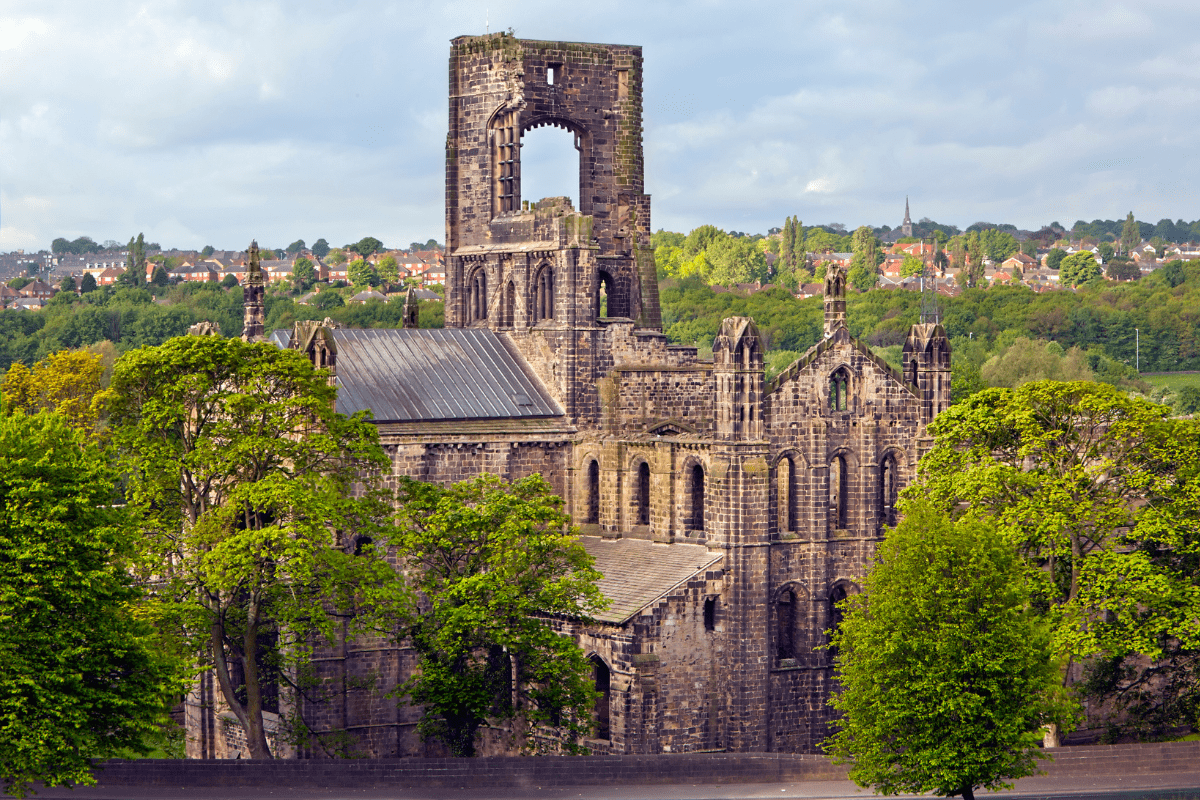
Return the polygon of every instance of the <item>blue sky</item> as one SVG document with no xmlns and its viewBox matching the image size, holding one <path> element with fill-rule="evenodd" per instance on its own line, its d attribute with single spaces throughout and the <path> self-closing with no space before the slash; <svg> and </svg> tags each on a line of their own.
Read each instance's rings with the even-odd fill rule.
<svg viewBox="0 0 1200 800">
<path fill-rule="evenodd" d="M 0 250 L 45 248 L 56 236 L 125 240 L 138 231 L 168 247 L 244 247 L 252 237 L 273 247 L 323 237 L 336 245 L 372 234 L 391 246 L 444 236 L 442 209 L 448 43 L 453 36 L 512 28 L 520 37 L 641 44 L 644 48 L 646 185 L 653 198 L 653 226 L 685 231 L 706 222 L 737 231 L 765 231 L 795 213 L 806 223 L 897 225 L 909 194 L 914 216 L 965 226 L 981 219 L 1026 227 L 1135 213 L 1140 220 L 1200 217 L 1195 188 L 1200 180 L 1200 4 L 1179 2 L 793 2 L 565 3 L 540 0 L 461 2 L 191 2 L 7 0 L 0 7 Z M 529 140 L 524 151 L 527 196 L 562 193 L 552 175 L 573 175 L 565 140 Z"/>
</svg>

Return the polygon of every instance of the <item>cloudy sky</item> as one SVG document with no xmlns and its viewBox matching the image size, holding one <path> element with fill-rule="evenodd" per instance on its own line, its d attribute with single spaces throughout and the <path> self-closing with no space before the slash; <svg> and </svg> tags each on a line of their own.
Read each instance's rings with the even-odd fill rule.
<svg viewBox="0 0 1200 800">
<path fill-rule="evenodd" d="M 520 37 L 642 44 L 644 49 L 646 185 L 653 198 L 653 226 L 684 231 L 708 222 L 729 230 L 765 231 L 795 213 L 806 223 L 897 225 L 909 194 L 914 216 L 965 226 L 982 219 L 1033 228 L 1052 221 L 1123 217 L 1131 208 L 1140 220 L 1200 217 L 1196 194 L 1200 175 L 1200 4 L 1193 2 L 1026 2 L 982 3 L 871 0 L 826 2 L 692 2 L 503 0 L 408 2 L 0 0 L 0 250 L 45 248 L 55 236 L 124 240 L 139 231 L 167 247 L 244 247 L 253 236 L 269 247 L 323 237 L 336 245 L 372 234 L 391 246 L 444 236 L 442 208 L 448 42 L 453 36 L 512 28 Z M 526 198 L 574 191 L 567 134 L 540 128 L 524 148 Z"/>
</svg>

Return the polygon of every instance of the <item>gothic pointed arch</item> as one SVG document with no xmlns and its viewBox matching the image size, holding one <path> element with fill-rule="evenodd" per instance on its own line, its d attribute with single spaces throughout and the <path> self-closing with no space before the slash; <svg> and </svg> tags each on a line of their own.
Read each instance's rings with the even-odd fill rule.
<svg viewBox="0 0 1200 800">
<path fill-rule="evenodd" d="M 555 274 L 553 266 L 548 263 L 544 263 L 538 267 L 534 277 L 532 297 L 533 306 L 531 318 L 534 323 L 555 318 Z"/>
</svg>

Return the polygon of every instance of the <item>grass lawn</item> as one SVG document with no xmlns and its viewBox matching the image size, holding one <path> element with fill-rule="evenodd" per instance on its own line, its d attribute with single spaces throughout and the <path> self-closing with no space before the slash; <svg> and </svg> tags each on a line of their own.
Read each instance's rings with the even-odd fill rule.
<svg viewBox="0 0 1200 800">
<path fill-rule="evenodd" d="M 1168 374 L 1152 375 L 1142 374 L 1139 378 L 1157 387 L 1164 387 L 1176 392 L 1185 387 L 1191 386 L 1200 388 L 1200 373 L 1166 373 Z"/>
</svg>

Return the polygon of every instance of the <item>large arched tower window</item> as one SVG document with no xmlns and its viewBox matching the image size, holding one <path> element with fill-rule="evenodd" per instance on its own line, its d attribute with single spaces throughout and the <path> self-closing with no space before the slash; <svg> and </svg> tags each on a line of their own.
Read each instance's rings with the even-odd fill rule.
<svg viewBox="0 0 1200 800">
<path fill-rule="evenodd" d="M 485 268 L 480 267 L 472 273 L 468 282 L 468 293 L 467 300 L 468 306 L 467 321 L 471 323 L 487 319 L 487 281 Z"/>
<path fill-rule="evenodd" d="M 839 583 L 830 590 L 828 602 L 828 629 L 831 635 L 841 627 L 844 617 L 844 611 L 839 604 L 846 599 L 848 593 L 846 584 Z M 828 650 L 831 661 L 837 657 L 837 648 L 831 645 Z"/>
<path fill-rule="evenodd" d="M 589 461 L 587 471 L 587 486 L 586 519 L 587 524 L 599 524 L 599 491 L 600 487 L 599 470 L 599 463 L 594 459 Z"/>
<path fill-rule="evenodd" d="M 515 324 L 515 303 L 516 291 L 515 284 L 511 281 L 509 281 L 504 291 L 502 321 L 502 326 L 512 328 Z"/>
<path fill-rule="evenodd" d="M 489 135 L 491 143 L 492 165 L 493 216 L 518 211 L 520 195 L 520 173 L 518 115 L 517 110 L 507 110 L 499 113 L 493 118 Z"/>
<path fill-rule="evenodd" d="M 702 465 L 696 464 L 691 468 L 690 485 L 690 529 L 697 531 L 703 531 L 705 527 L 705 477 Z"/>
<path fill-rule="evenodd" d="M 535 279 L 533 297 L 534 303 L 533 316 L 534 322 L 554 318 L 554 273 L 552 267 L 545 265 L 538 272 Z"/>
<path fill-rule="evenodd" d="M 880 524 L 891 527 L 896 525 L 896 504 L 898 493 L 898 472 L 896 460 L 893 454 L 888 453 L 881 462 L 879 473 L 880 477 L 879 496 L 879 514 Z"/>
<path fill-rule="evenodd" d="M 596 315 L 598 319 L 616 315 L 613 311 L 612 307 L 615 283 L 611 275 L 601 269 L 598 274 L 595 304 Z"/>
<path fill-rule="evenodd" d="M 651 478 L 649 465 L 645 460 L 638 465 L 636 493 L 636 524 L 640 526 L 646 526 L 650 524 L 650 484 Z"/>
<path fill-rule="evenodd" d="M 829 466 L 829 480 L 830 496 L 829 501 L 831 526 L 836 529 L 846 529 L 848 525 L 848 472 L 845 456 L 839 455 L 833 458 Z"/>
</svg>

